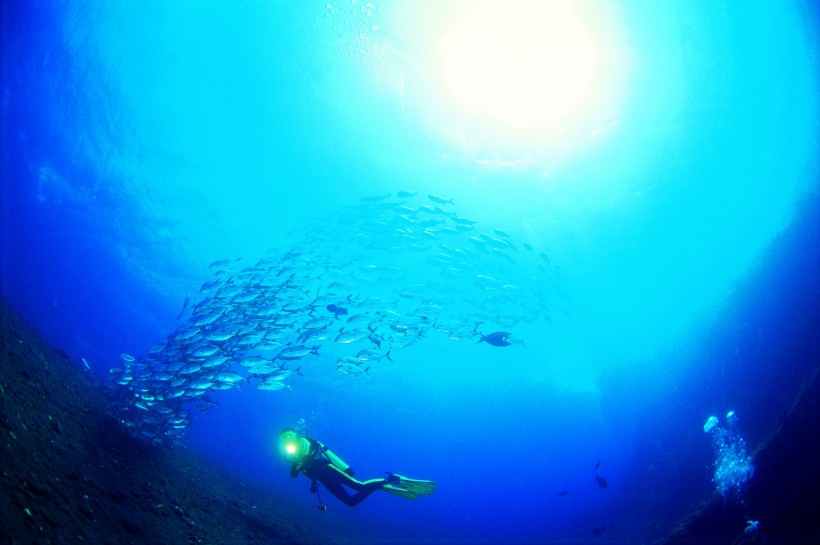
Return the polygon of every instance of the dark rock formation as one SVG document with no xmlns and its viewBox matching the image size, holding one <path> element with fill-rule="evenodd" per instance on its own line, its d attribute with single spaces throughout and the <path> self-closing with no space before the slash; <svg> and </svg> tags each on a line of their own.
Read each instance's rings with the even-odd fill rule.
<svg viewBox="0 0 820 545">
<path fill-rule="evenodd" d="M 47 343 L 0 298 L 0 457 L 1 543 L 48 543 L 143 544 L 298 543 L 313 544 L 338 542 L 301 525 L 298 517 L 288 516 L 286 504 L 270 490 L 258 490 L 229 477 L 185 449 L 159 449 L 136 441 L 116 422 L 102 389 L 90 372 Z"/>
<path fill-rule="evenodd" d="M 720 497 L 716 497 L 683 522 L 673 533 L 659 543 L 670 545 L 695 543 L 702 544 L 764 544 L 815 545 L 820 543 L 820 373 L 816 373 L 807 382 L 791 408 L 780 417 L 780 425 L 775 433 L 755 454 L 755 473 L 743 495 L 743 503 L 725 501 Z M 743 532 L 748 520 L 760 521 L 759 532 L 755 534 Z"/>
</svg>

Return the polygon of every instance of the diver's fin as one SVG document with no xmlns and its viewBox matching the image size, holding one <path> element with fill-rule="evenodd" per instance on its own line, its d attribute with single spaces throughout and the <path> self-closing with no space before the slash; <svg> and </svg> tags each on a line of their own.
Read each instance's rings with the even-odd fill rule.
<svg viewBox="0 0 820 545">
<path fill-rule="evenodd" d="M 405 498 L 411 501 L 417 499 L 417 493 L 411 491 L 403 488 L 388 484 L 383 485 L 381 489 L 392 494 Z"/>
<path fill-rule="evenodd" d="M 393 474 L 394 477 L 398 479 L 397 485 L 402 488 L 410 491 L 416 494 L 423 495 L 428 495 L 433 493 L 438 483 L 434 481 L 425 480 L 411 479 L 397 474 Z"/>
</svg>

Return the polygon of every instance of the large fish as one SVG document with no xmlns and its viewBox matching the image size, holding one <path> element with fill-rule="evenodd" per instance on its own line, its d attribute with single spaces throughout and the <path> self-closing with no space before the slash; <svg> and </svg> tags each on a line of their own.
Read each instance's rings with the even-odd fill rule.
<svg viewBox="0 0 820 545">
<path fill-rule="evenodd" d="M 343 315 L 348 315 L 348 308 L 341 307 L 335 304 L 330 304 L 326 306 L 326 309 L 338 317 L 338 316 Z"/>
<path fill-rule="evenodd" d="M 493 346 L 502 347 L 510 346 L 512 344 L 511 337 L 512 333 L 505 331 L 498 331 L 485 335 L 479 333 L 480 337 L 478 343 L 485 342 Z"/>
</svg>

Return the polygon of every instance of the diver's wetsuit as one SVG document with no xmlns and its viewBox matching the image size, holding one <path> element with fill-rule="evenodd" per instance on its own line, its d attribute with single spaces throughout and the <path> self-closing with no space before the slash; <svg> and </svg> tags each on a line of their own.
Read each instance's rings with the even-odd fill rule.
<svg viewBox="0 0 820 545">
<path fill-rule="evenodd" d="M 331 493 L 344 503 L 351 507 L 355 506 L 366 498 L 373 492 L 380 489 L 388 482 L 384 479 L 374 479 L 362 482 L 352 478 L 352 471 L 338 457 L 317 441 L 307 438 L 310 444 L 309 453 L 297 462 L 293 462 L 290 472 L 291 476 L 295 478 L 302 472 L 314 482 L 318 481 Z M 345 485 L 358 493 L 350 494 L 344 487 Z M 343 465 L 344 469 L 340 468 L 336 464 Z"/>
</svg>

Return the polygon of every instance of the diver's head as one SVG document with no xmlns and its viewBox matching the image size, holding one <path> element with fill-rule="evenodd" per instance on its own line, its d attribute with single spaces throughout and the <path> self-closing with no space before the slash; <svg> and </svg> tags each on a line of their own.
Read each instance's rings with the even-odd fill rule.
<svg viewBox="0 0 820 545">
<path fill-rule="evenodd" d="M 280 434 L 279 441 L 279 448 L 285 460 L 290 463 L 298 461 L 309 453 L 310 445 L 309 441 L 298 432 L 291 428 L 284 428 Z"/>
</svg>

